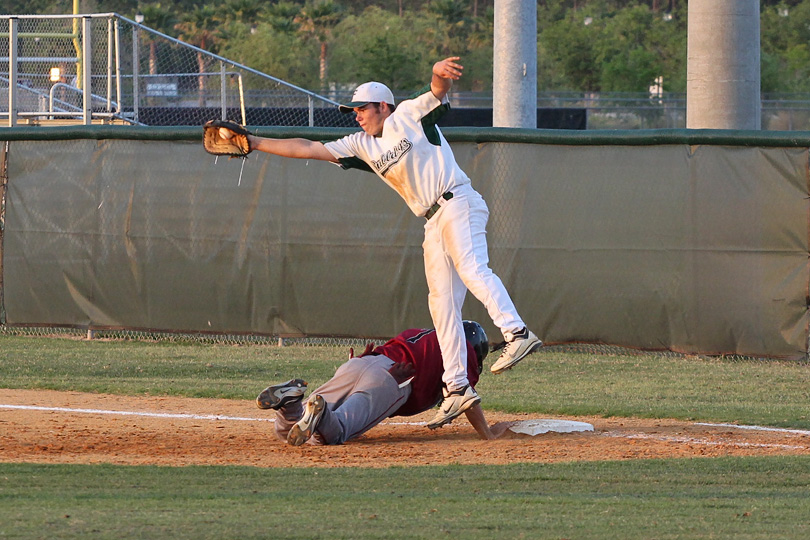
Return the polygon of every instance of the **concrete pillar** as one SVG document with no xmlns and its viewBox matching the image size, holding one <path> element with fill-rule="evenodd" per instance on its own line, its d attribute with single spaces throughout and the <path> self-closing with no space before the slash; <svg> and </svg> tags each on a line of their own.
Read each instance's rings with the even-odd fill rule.
<svg viewBox="0 0 810 540">
<path fill-rule="evenodd" d="M 495 0 L 494 26 L 493 85 L 493 127 L 537 128 L 537 6 L 535 0 Z"/>
<path fill-rule="evenodd" d="M 760 63 L 760 24 L 758 0 L 690 0 L 688 6 L 687 72 L 687 129 L 742 129 L 761 130 Z"/>
</svg>

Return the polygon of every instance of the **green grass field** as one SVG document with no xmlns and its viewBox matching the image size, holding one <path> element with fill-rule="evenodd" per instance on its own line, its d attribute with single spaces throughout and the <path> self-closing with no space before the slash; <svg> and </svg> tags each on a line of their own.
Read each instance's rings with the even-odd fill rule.
<svg viewBox="0 0 810 540">
<path fill-rule="evenodd" d="M 526 464 L 499 466 L 400 467 L 385 469 L 261 469 L 242 467 L 143 467 L 0 464 L 0 538 L 569 538 L 621 539 L 674 538 L 810 538 L 810 456 Z M 809 429 L 810 365 L 805 363 L 665 357 L 542 353 L 531 356 L 514 370 L 500 376 L 485 375 L 478 387 L 488 410 L 674 418 Z M 135 395 L 142 394 L 251 399 L 268 383 L 298 375 L 317 385 L 329 378 L 348 352 L 334 347 L 280 347 L 261 345 L 213 345 L 119 341 L 108 342 L 0 335 L 0 386 L 7 388 L 40 388 Z"/>
</svg>

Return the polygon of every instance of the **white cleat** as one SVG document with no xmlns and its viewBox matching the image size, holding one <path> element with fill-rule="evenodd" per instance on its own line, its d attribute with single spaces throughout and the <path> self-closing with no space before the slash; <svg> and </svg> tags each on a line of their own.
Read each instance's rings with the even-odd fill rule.
<svg viewBox="0 0 810 540">
<path fill-rule="evenodd" d="M 481 399 L 472 386 L 468 385 L 458 391 L 448 392 L 446 388 L 443 391 L 444 398 L 436 415 L 427 425 L 428 428 L 435 429 L 449 423 L 461 414 L 477 403 L 480 403 Z"/>
<path fill-rule="evenodd" d="M 503 351 L 497 361 L 491 366 L 490 371 L 495 374 L 499 374 L 513 367 L 529 354 L 542 347 L 543 343 L 537 336 L 526 328 L 513 335 L 512 339 L 504 346 Z"/>
</svg>

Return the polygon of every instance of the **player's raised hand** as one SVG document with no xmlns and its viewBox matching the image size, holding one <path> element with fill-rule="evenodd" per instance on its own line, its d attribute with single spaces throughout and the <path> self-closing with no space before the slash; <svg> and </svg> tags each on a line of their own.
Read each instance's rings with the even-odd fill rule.
<svg viewBox="0 0 810 540">
<path fill-rule="evenodd" d="M 460 57 L 455 56 L 453 57 L 449 57 L 434 64 L 433 69 L 433 74 L 438 77 L 445 79 L 457 80 L 461 77 L 463 69 L 462 65 L 458 63 Z"/>
</svg>

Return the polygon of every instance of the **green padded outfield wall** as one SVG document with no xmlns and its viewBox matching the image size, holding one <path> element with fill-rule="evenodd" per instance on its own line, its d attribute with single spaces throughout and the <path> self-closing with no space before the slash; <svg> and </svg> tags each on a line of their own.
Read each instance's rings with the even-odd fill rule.
<svg viewBox="0 0 810 540">
<path fill-rule="evenodd" d="M 246 162 L 211 157 L 201 148 L 201 129 L 95 126 L 75 128 L 0 128 L 0 139 L 9 141 L 2 255 L 2 295 L 7 325 L 42 325 L 284 335 L 388 337 L 407 327 L 431 325 L 421 253 L 423 218 L 413 217 L 396 193 L 370 173 L 342 170 L 333 164 L 253 153 Z M 808 151 L 810 134 L 685 130 L 601 132 L 449 128 L 445 130 L 461 165 L 490 205 L 489 240 L 491 265 L 504 281 L 525 321 L 548 343 L 583 342 L 694 353 L 806 358 L 808 353 Z M 260 128 L 258 134 L 330 139 L 349 132 L 344 130 Z M 494 341 L 499 337 L 481 304 L 469 294 L 463 315 L 481 321 Z"/>
</svg>

